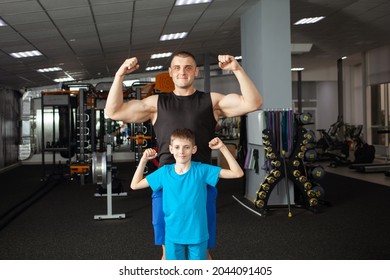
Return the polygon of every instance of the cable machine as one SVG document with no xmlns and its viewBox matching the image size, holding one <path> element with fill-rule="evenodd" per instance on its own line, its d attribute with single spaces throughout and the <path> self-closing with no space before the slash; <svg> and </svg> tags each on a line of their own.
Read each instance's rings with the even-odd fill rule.
<svg viewBox="0 0 390 280">
<path fill-rule="evenodd" d="M 42 132 L 41 136 L 42 152 L 43 180 L 46 178 L 47 174 L 46 153 L 52 153 L 52 165 L 53 169 L 52 172 L 57 172 L 56 168 L 62 169 L 63 165 L 61 161 L 57 162 L 56 156 L 59 152 L 64 157 L 69 159 L 65 164 L 69 167 L 70 159 L 74 154 L 73 136 L 73 110 L 74 104 L 73 99 L 68 92 L 42 92 L 41 104 Z M 52 124 L 51 125 L 51 139 L 45 139 L 45 116 L 49 113 L 51 113 Z M 47 112 L 45 108 L 50 108 L 52 112 Z M 58 123 L 56 120 L 58 117 Z"/>
</svg>

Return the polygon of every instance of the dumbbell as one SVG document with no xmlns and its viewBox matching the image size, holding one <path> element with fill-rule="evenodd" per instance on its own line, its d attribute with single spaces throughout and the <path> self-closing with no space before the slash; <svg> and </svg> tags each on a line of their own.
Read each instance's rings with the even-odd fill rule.
<svg viewBox="0 0 390 280">
<path fill-rule="evenodd" d="M 308 167 L 307 172 L 312 179 L 316 180 L 320 180 L 324 177 L 325 173 L 325 171 L 323 167 L 319 165 L 316 165 Z"/>
<path fill-rule="evenodd" d="M 311 130 L 307 130 L 305 134 L 304 133 L 304 138 L 309 142 L 314 142 L 316 137 L 315 138 L 315 133 Z"/>
<path fill-rule="evenodd" d="M 255 206 L 258 208 L 263 208 L 265 204 L 264 200 L 259 199 L 261 200 L 256 200 L 255 202 Z"/>
<path fill-rule="evenodd" d="M 319 199 L 323 199 L 325 195 L 325 191 L 323 187 L 317 183 L 315 183 L 314 187 L 312 189 L 315 193 L 316 197 Z"/>
<path fill-rule="evenodd" d="M 305 160 L 311 162 L 315 161 L 317 158 L 317 152 L 313 149 L 309 149 L 305 151 L 304 156 Z"/>
<path fill-rule="evenodd" d="M 299 115 L 299 120 L 300 124 L 304 125 L 312 123 L 312 115 L 308 112 L 304 112 Z"/>
<path fill-rule="evenodd" d="M 261 189 L 265 191 L 268 191 L 270 189 L 270 185 L 267 183 L 262 183 L 260 186 Z"/>
</svg>

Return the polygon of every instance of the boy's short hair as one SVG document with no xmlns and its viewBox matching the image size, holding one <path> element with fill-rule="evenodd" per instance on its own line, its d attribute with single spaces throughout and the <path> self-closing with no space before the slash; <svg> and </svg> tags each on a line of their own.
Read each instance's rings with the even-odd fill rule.
<svg viewBox="0 0 390 280">
<path fill-rule="evenodd" d="M 195 144 L 195 134 L 190 129 L 186 128 L 176 128 L 172 133 L 170 139 L 172 145 L 173 140 L 176 139 L 182 139 L 189 140 L 194 146 Z"/>
<path fill-rule="evenodd" d="M 184 58 L 187 57 L 191 57 L 194 61 L 195 65 L 197 65 L 195 57 L 192 53 L 185 51 L 177 51 L 173 53 L 169 62 L 169 64 L 170 66 L 172 62 L 175 57 L 180 57 Z"/>
</svg>

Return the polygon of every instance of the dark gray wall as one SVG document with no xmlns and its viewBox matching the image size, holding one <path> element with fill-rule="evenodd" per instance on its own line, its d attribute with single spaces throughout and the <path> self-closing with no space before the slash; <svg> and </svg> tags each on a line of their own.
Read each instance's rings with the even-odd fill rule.
<svg viewBox="0 0 390 280">
<path fill-rule="evenodd" d="M 18 162 L 19 129 L 18 125 L 20 117 L 20 107 L 21 93 L 17 91 L 9 89 L 0 85 L 0 153 L 0 169 L 8 166 Z"/>
</svg>

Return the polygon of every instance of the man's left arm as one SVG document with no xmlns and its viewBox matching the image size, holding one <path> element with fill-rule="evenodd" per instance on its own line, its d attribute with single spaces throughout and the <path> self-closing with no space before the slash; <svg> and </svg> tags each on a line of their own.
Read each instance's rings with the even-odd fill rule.
<svg viewBox="0 0 390 280">
<path fill-rule="evenodd" d="M 213 92 L 212 94 L 213 102 L 215 110 L 219 111 L 219 115 L 230 117 L 239 116 L 259 109 L 263 102 L 263 98 L 251 79 L 242 67 L 236 60 L 233 56 L 227 55 L 218 56 L 220 68 L 224 70 L 229 70 L 233 72 L 237 79 L 240 86 L 241 94 L 233 93 L 225 95 L 218 93 Z"/>
</svg>

